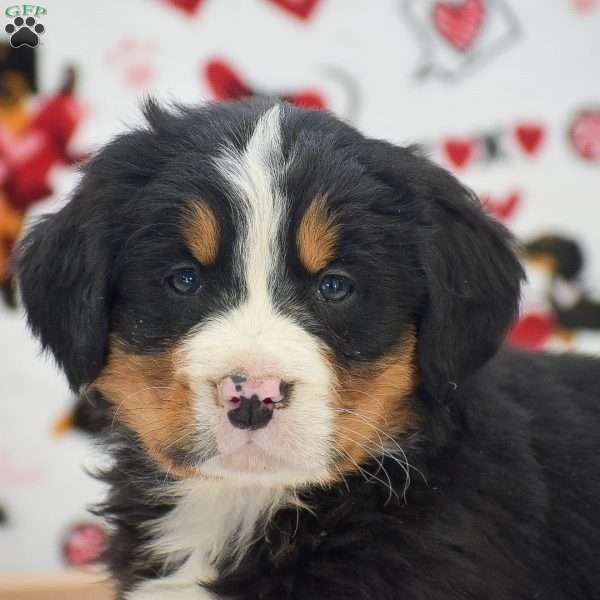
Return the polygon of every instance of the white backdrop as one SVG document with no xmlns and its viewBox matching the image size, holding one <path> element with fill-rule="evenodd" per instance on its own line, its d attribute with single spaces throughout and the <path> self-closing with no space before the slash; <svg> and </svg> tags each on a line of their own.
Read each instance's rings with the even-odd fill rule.
<svg viewBox="0 0 600 600">
<path fill-rule="evenodd" d="M 139 101 L 147 94 L 187 103 L 202 102 L 222 95 L 218 87 L 236 74 L 245 85 L 257 90 L 314 98 L 367 133 L 401 143 L 422 143 L 434 158 L 483 195 L 500 204 L 514 193 L 519 201 L 505 221 L 523 239 L 551 229 L 575 237 L 586 252 L 585 286 L 600 299 L 600 132 L 594 161 L 582 157 L 569 139 L 568 130 L 578 110 L 600 110 L 600 3 L 593 0 L 318 0 L 108 0 L 82 3 L 65 0 L 46 0 L 45 30 L 39 48 L 41 98 L 55 90 L 66 64 L 75 64 L 78 71 L 77 95 L 87 112 L 72 145 L 83 151 L 91 150 L 140 120 Z M 99 498 L 101 487 L 82 472 L 82 464 L 94 464 L 92 444 L 76 433 L 57 440 L 50 435 L 51 424 L 70 402 L 66 384 L 50 362 L 39 359 L 38 348 L 25 331 L 22 315 L 0 306 L 0 500 L 9 514 L 8 526 L 0 527 L 0 570 L 47 569 L 61 564 L 60 543 L 66 526 L 85 517 L 85 505 Z M 33 214 L 54 208 L 64 200 L 78 177 L 73 170 L 58 167 L 51 174 L 56 194 L 33 209 Z M 580 348 L 599 350 L 598 334 L 581 333 L 577 338 Z M 501 156 L 485 154 L 485 139 L 498 145 Z M 596 143 L 593 125 L 587 134 Z"/>
</svg>

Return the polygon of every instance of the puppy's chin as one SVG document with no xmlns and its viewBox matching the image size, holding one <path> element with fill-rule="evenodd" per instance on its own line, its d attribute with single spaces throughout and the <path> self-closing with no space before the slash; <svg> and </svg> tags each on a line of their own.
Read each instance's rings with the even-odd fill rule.
<svg viewBox="0 0 600 600">
<path fill-rule="evenodd" d="M 322 469 L 305 467 L 275 456 L 251 441 L 236 452 L 218 455 L 209 459 L 198 466 L 198 471 L 203 475 L 210 478 L 216 478 L 234 483 L 292 486 L 320 482 L 327 479 L 327 473 Z"/>
</svg>

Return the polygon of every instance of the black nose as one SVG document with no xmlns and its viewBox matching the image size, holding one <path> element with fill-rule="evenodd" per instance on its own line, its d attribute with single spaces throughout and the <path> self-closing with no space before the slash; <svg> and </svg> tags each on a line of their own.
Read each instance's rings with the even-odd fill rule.
<svg viewBox="0 0 600 600">
<path fill-rule="evenodd" d="M 251 398 L 241 397 L 238 407 L 228 412 L 228 417 L 232 425 L 238 428 L 254 430 L 259 429 L 267 425 L 271 419 L 273 414 L 272 408 L 266 407 L 259 399 L 257 395 L 253 395 Z"/>
</svg>

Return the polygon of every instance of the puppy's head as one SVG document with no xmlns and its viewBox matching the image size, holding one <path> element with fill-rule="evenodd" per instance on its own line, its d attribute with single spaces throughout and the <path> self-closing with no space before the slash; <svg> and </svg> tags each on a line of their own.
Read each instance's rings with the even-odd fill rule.
<svg viewBox="0 0 600 600">
<path fill-rule="evenodd" d="M 155 462 L 179 477 L 213 477 L 290 484 L 324 481 L 356 468 L 394 437 L 420 428 L 417 403 L 425 397 L 442 400 L 448 389 L 459 385 L 493 355 L 516 312 L 521 271 L 505 229 L 484 215 L 475 199 L 452 176 L 409 150 L 366 138 L 328 114 L 261 100 L 166 113 L 151 104 L 147 110 L 148 127 L 117 138 L 92 160 L 71 202 L 58 213 L 47 217 L 30 231 L 21 248 L 20 277 L 23 297 L 33 330 L 54 354 L 74 389 L 96 390 L 112 408 L 112 418 L 133 432 Z"/>
</svg>

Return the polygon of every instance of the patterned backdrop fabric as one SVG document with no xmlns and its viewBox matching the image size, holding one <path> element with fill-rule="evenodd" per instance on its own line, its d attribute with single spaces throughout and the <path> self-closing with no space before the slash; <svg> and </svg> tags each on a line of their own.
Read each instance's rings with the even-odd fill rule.
<svg viewBox="0 0 600 600">
<path fill-rule="evenodd" d="M 435 160 L 455 173 L 478 193 L 490 212 L 507 224 L 519 238 L 530 279 L 524 293 L 521 320 L 510 335 L 510 342 L 534 349 L 578 349 L 600 353 L 600 76 L 600 0 L 144 0 L 86 2 L 49 0 L 23 14 L 23 5 L 0 6 L 0 202 L 0 521 L 0 570 L 51 569 L 63 564 L 85 565 L 101 548 L 105 534 L 85 508 L 102 497 L 102 486 L 83 472 L 101 462 L 93 443 L 93 410 L 76 402 L 50 360 L 40 360 L 38 345 L 29 337 L 12 283 L 9 255 L 24 226 L 36 215 L 60 207 L 77 180 L 77 164 L 119 131 L 141 122 L 139 104 L 148 93 L 168 102 L 194 103 L 243 97 L 252 94 L 275 94 L 299 105 L 331 110 L 366 133 L 402 144 L 418 144 Z"/>
</svg>

